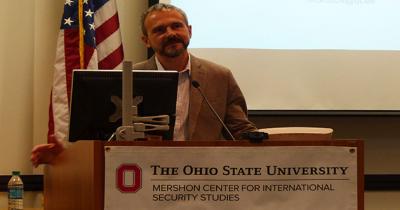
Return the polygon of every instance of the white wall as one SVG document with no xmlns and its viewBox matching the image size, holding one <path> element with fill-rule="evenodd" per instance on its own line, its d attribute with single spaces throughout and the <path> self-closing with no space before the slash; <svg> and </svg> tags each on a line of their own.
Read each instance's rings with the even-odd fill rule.
<svg viewBox="0 0 400 210">
<path fill-rule="evenodd" d="M 32 125 L 33 116 L 32 112 L 33 102 L 33 69 L 34 59 L 33 55 L 34 51 L 34 12 L 33 8 L 35 3 L 31 0 L 22 0 L 20 1 L 3 1 L 1 6 L 0 19 L 2 33 L 0 33 L 1 46 L 0 51 L 0 112 L 0 133 L 1 137 L 0 150 L 2 157 L 0 160 L 0 174 L 10 174 L 12 170 L 19 170 L 23 173 L 27 173 L 31 171 L 31 167 L 28 161 L 32 143 L 33 126 Z"/>
<path fill-rule="evenodd" d="M 117 0 L 118 5 L 118 9 L 121 27 L 122 36 L 124 45 L 125 60 L 133 61 L 131 62 L 135 63 L 144 60 L 147 56 L 147 52 L 146 48 L 142 42 L 140 38 L 142 33 L 141 34 L 140 18 L 142 13 L 147 9 L 148 5 L 148 0 Z"/>
<path fill-rule="evenodd" d="M 10 174 L 12 170 L 19 170 L 24 174 L 31 173 L 32 169 L 29 159 L 29 152 L 32 147 L 33 123 L 33 103 L 34 45 L 34 11 L 33 9 L 35 2 L 31 0 L 23 0 L 21 1 L 3 1 L 0 11 L 0 25 L 2 29 L 2 33 L 0 33 L 0 123 L 0 152 L 1 156 L 0 161 L 0 175 L 6 175 Z M 6 197 L 4 192 L 0 196 L 0 208 L 6 207 Z M 28 192 L 27 196 L 32 198 L 32 194 Z M 29 203 L 35 199 L 30 199 Z"/>
</svg>

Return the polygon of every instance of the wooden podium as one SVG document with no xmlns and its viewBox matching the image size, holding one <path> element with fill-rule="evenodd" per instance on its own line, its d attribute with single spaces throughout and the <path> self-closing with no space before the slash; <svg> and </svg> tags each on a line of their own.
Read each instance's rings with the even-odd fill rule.
<svg viewBox="0 0 400 210">
<path fill-rule="evenodd" d="M 348 146 L 357 148 L 357 196 L 358 210 L 364 210 L 364 177 L 363 142 L 360 140 L 348 140 L 314 141 L 265 141 L 261 143 L 251 143 L 247 141 L 223 141 L 201 142 L 196 141 L 176 142 L 171 141 L 153 142 L 143 142 L 139 141 L 133 142 L 112 142 L 108 143 L 99 141 L 79 141 L 73 144 L 60 155 L 56 159 L 51 165 L 46 166 L 44 180 L 44 210 L 104 210 L 104 178 L 105 148 L 108 146 L 119 146 L 134 147 L 138 146 L 153 147 L 200 147 L 204 146 L 211 147 L 243 147 L 298 146 Z"/>
</svg>

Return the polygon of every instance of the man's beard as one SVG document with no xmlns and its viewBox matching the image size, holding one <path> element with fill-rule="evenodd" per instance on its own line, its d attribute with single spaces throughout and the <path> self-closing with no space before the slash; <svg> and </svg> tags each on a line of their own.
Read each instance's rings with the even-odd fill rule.
<svg viewBox="0 0 400 210">
<path fill-rule="evenodd" d="M 161 48 L 159 49 L 159 53 L 164 56 L 168 57 L 173 58 L 177 57 L 186 51 L 189 44 L 189 40 L 187 43 L 182 39 L 180 37 L 174 36 L 176 37 L 171 37 L 167 39 L 161 44 Z M 172 47 L 168 48 L 169 47 L 167 46 L 171 44 L 182 44 L 183 47 L 179 47 L 179 48 Z"/>
</svg>

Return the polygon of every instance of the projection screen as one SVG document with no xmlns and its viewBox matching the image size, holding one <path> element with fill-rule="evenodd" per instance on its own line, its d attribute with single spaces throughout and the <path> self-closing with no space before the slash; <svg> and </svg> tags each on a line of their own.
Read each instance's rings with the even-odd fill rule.
<svg viewBox="0 0 400 210">
<path fill-rule="evenodd" d="M 224 0 L 163 0 L 159 2 L 171 3 L 181 8 L 187 13 L 193 34 L 190 46 L 190 52 L 197 56 L 214 61 L 230 68 L 244 93 L 250 110 L 379 110 L 383 111 L 400 110 L 400 20 L 400 1 L 396 0 L 244 0 L 240 1 Z"/>
</svg>

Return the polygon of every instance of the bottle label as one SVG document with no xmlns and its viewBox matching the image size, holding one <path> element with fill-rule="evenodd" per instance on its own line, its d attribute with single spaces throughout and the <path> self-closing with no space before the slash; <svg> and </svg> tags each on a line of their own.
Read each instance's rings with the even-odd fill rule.
<svg viewBox="0 0 400 210">
<path fill-rule="evenodd" d="M 11 210 L 23 210 L 23 192 L 24 192 L 22 187 L 12 187 L 9 189 L 8 198 L 8 209 Z"/>
<path fill-rule="evenodd" d="M 9 190 L 9 199 L 22 199 L 23 197 L 23 189 L 21 188 L 12 188 L 10 189 Z"/>
</svg>

